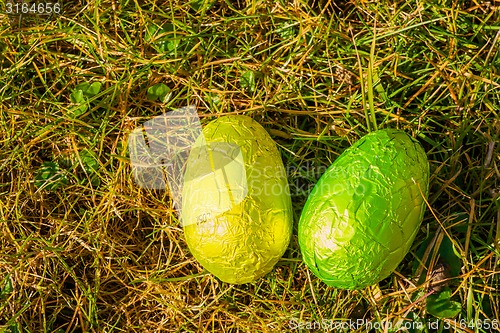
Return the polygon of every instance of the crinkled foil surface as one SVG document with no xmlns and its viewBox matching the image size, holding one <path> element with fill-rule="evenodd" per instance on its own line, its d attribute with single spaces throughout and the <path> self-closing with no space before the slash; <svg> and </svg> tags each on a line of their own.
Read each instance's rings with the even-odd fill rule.
<svg viewBox="0 0 500 333">
<path fill-rule="evenodd" d="M 422 194 L 428 196 L 429 165 L 425 152 L 419 143 L 404 132 L 392 129 L 386 129 L 373 132 L 363 137 L 338 157 L 316 184 L 307 201 L 300 219 L 298 231 L 299 245 L 305 262 L 314 274 L 330 286 L 346 289 L 359 289 L 376 283 L 390 275 L 408 252 L 421 223 L 425 209 L 425 204 Z"/>
<path fill-rule="evenodd" d="M 268 273 L 282 256 L 288 246 L 292 231 L 292 221 L 291 200 L 285 171 L 280 154 L 274 142 L 262 126 L 250 118 L 238 115 L 221 117 L 207 125 L 193 146 L 187 163 L 184 180 L 182 211 L 181 219 L 189 249 L 203 267 L 223 281 L 236 284 L 251 282 Z"/>
</svg>

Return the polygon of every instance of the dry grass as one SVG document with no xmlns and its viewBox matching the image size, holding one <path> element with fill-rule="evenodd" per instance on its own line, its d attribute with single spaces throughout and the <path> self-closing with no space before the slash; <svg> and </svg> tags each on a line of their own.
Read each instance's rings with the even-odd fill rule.
<svg viewBox="0 0 500 333">
<path fill-rule="evenodd" d="M 450 238 L 461 256 L 461 273 L 449 283 L 463 310 L 452 323 L 499 318 L 500 155 L 499 150 L 500 116 L 500 19 L 499 2 L 454 1 L 428 2 L 399 1 L 277 2 L 239 1 L 216 2 L 197 11 L 194 4 L 178 2 L 64 2 L 64 14 L 47 17 L 0 15 L 0 290 L 0 332 L 297 332 L 295 323 L 359 318 L 396 324 L 404 319 L 436 320 L 425 311 L 425 296 L 429 285 L 417 283 L 412 270 L 416 250 L 428 235 Z M 413 248 L 395 273 L 378 285 L 359 291 L 344 291 L 326 287 L 302 264 L 296 236 L 274 271 L 252 284 L 228 285 L 205 273 L 189 252 L 167 192 L 139 189 L 133 181 L 127 150 L 127 136 L 138 124 L 169 109 L 195 104 L 204 123 L 222 114 L 237 113 L 250 115 L 268 129 L 280 149 L 291 182 L 296 225 L 309 190 L 323 171 L 343 150 L 374 127 L 400 127 L 421 140 L 431 163 L 431 189 L 427 213 Z M 56 189 L 41 188 L 36 178 L 45 162 L 57 162 L 67 182 Z M 77 84 L 84 82 L 102 82 L 102 90 L 88 99 L 88 109 L 80 115 L 70 96 Z M 146 99 L 148 87 L 161 82 L 170 87 L 172 95 L 163 103 Z M 170 24 L 165 33 L 149 37 L 146 31 L 151 24 Z M 455 330 L 473 333 L 473 328 Z"/>
</svg>

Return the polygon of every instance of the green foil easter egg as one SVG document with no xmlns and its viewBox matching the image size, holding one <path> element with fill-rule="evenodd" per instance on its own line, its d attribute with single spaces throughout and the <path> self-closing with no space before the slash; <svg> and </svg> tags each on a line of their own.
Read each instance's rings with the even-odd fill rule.
<svg viewBox="0 0 500 333">
<path fill-rule="evenodd" d="M 292 231 L 292 220 L 291 201 L 286 174 L 280 154 L 274 142 L 262 126 L 247 116 L 222 116 L 207 125 L 191 149 L 185 172 L 182 199 L 181 219 L 189 249 L 202 266 L 222 281 L 235 284 L 252 282 L 271 271 L 288 247 Z"/>
<path fill-rule="evenodd" d="M 372 132 L 362 138 L 340 155 L 321 177 L 309 196 L 301 215 L 298 230 L 298 239 L 304 261 L 314 274 L 329 286 L 346 289 L 359 289 L 376 283 L 390 275 L 409 251 L 423 218 L 425 207 L 424 197 L 428 196 L 429 165 L 425 152 L 418 142 L 403 131 L 392 129 L 385 129 Z"/>
</svg>

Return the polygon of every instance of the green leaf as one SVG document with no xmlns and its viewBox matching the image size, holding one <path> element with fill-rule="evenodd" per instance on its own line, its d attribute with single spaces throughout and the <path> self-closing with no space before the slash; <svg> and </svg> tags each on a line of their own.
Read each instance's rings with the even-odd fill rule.
<svg viewBox="0 0 500 333">
<path fill-rule="evenodd" d="M 84 90 L 84 94 L 88 95 L 89 96 L 93 96 L 97 95 L 100 91 L 102 84 L 99 82 L 94 82 L 86 89 L 88 90 Z"/>
<path fill-rule="evenodd" d="M 12 333 L 18 333 L 20 332 L 18 328 L 18 325 L 16 324 L 11 324 L 8 329 L 9 329 L 9 330 L 5 332 Z"/>
<path fill-rule="evenodd" d="M 166 85 L 162 83 L 158 83 L 148 88 L 147 93 L 147 98 L 152 101 L 159 100 L 163 102 L 165 101 L 165 99 L 170 92 L 170 88 Z"/>
<path fill-rule="evenodd" d="M 76 86 L 75 85 L 74 91 L 81 90 L 82 92 L 83 93 L 87 91 L 89 89 L 90 85 L 88 82 L 83 82 L 81 83 Z"/>
<path fill-rule="evenodd" d="M 452 293 L 450 288 L 446 287 L 440 293 L 430 295 L 427 299 L 426 303 L 426 308 L 428 313 L 438 318 L 453 318 L 457 316 L 461 311 L 461 303 L 451 300 L 451 295 Z"/>
<path fill-rule="evenodd" d="M 88 107 L 86 104 L 81 104 L 81 105 L 72 110 L 72 112 L 70 115 L 72 119 L 76 119 L 77 118 L 81 115 L 85 113 L 87 111 Z"/>
<path fill-rule="evenodd" d="M 99 164 L 97 160 L 91 152 L 85 149 L 81 151 L 79 155 L 84 167 L 85 171 L 90 174 L 97 172 L 99 168 Z"/>
<path fill-rule="evenodd" d="M 162 53 L 170 54 L 174 51 L 178 49 L 181 44 L 181 35 L 176 34 L 176 30 L 174 24 L 166 24 L 162 26 L 153 23 L 148 25 L 146 29 L 145 40 L 151 44 L 158 51 Z"/>
<path fill-rule="evenodd" d="M 97 159 L 92 152 L 89 151 L 85 149 L 80 152 L 79 155 L 83 165 L 83 167 L 85 171 L 90 178 L 90 181 L 92 185 L 96 186 L 100 185 L 100 180 L 97 174 L 97 172 L 99 169 L 99 163 Z"/>
<path fill-rule="evenodd" d="M 59 165 L 54 162 L 44 162 L 35 173 L 35 184 L 38 188 L 42 188 L 48 190 L 55 190 L 59 188 L 68 184 L 68 180 L 65 171 L 60 169 Z"/>
<path fill-rule="evenodd" d="M 167 42 L 166 43 L 166 50 L 164 46 L 163 48 L 163 52 L 168 52 L 168 54 L 169 54 L 176 50 L 180 47 L 180 39 L 172 39 Z M 165 46 L 165 43 L 164 44 Z"/>
<path fill-rule="evenodd" d="M 460 275 L 461 267 L 462 266 L 460 258 L 458 257 L 454 248 L 453 244 L 450 239 L 445 236 L 439 246 L 438 253 L 439 257 L 443 263 L 445 263 L 450 266 L 449 272 L 451 277 L 456 277 Z M 413 264 L 413 274 L 416 274 L 418 268 L 423 260 L 424 255 L 433 237 L 428 237 L 430 238 L 425 239 L 418 249 L 415 256 L 421 260 L 415 260 Z M 426 268 L 422 269 L 422 274 L 420 277 L 419 283 L 424 282 L 427 275 L 427 268 L 429 267 L 434 249 L 433 247 L 430 251 L 426 261 L 424 264 Z"/>
<path fill-rule="evenodd" d="M 77 89 L 73 91 L 70 96 L 71 102 L 76 104 L 81 103 L 85 101 L 84 96 L 83 90 L 81 89 Z"/>
<path fill-rule="evenodd" d="M 165 32 L 163 28 L 162 28 L 156 24 L 152 23 L 151 23 L 147 25 L 145 33 L 145 40 L 148 42 L 153 42 L 157 35 L 161 34 L 161 33 Z"/>
<path fill-rule="evenodd" d="M 84 82 L 77 85 L 71 94 L 70 97 L 71 102 L 75 104 L 79 104 L 78 107 L 74 108 L 70 114 L 70 117 L 74 119 L 85 113 L 89 109 L 88 101 L 87 97 L 91 97 L 97 95 L 100 91 L 102 84 L 99 82 L 94 82 L 90 85 L 88 82 Z"/>
<path fill-rule="evenodd" d="M 240 82 L 241 87 L 252 93 L 253 92 L 255 91 L 255 76 L 256 76 L 254 71 L 247 71 L 242 74 Z"/>
<path fill-rule="evenodd" d="M 85 113 L 87 111 L 88 107 L 86 98 L 84 97 L 84 93 L 82 89 L 79 89 L 75 90 L 71 93 L 70 98 L 71 102 L 75 104 L 79 104 L 77 107 L 73 108 L 71 114 L 70 112 L 69 116 L 74 119 Z"/>
<path fill-rule="evenodd" d="M 101 82 L 94 82 L 90 85 L 88 82 L 84 82 L 79 84 L 75 87 L 73 94 L 78 91 L 77 95 L 81 95 L 81 99 L 73 103 L 82 102 L 84 99 L 83 95 L 91 97 L 97 95 L 100 91 L 102 85 Z"/>
<path fill-rule="evenodd" d="M 206 11 L 212 8 L 214 4 L 214 1 L 212 0 L 193 0 L 189 3 L 192 9 L 197 12 L 201 10 Z"/>
<path fill-rule="evenodd" d="M 166 53 L 169 49 L 169 42 L 167 41 L 158 41 L 156 44 L 156 49 L 162 53 Z"/>
<path fill-rule="evenodd" d="M 12 280 L 11 282 L 10 276 L 7 276 L 4 280 L 3 286 L 0 290 L 0 299 L 7 298 L 13 291 Z"/>
</svg>

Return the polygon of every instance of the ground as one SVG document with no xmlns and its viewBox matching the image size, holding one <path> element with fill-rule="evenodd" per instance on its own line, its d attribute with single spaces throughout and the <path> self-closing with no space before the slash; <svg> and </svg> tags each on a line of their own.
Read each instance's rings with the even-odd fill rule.
<svg viewBox="0 0 500 333">
<path fill-rule="evenodd" d="M 58 6 L 23 7 L 21 3 L 10 1 L 0 4 L 0 332 L 223 332 L 396 331 L 398 327 L 410 327 L 411 332 L 439 331 L 488 332 L 499 318 L 500 156 L 499 152 L 500 114 L 500 1 L 257 1 L 61 1 Z M 224 114 L 246 114 L 260 123 L 276 142 L 288 174 L 294 209 L 294 232 L 288 250 L 272 272 L 251 284 L 229 285 L 208 274 L 190 254 L 168 191 L 145 189 L 137 186 L 132 175 L 127 141 L 132 129 L 167 110 L 195 104 L 203 125 Z M 390 127 L 402 129 L 420 141 L 427 154 L 431 172 L 427 210 L 411 251 L 390 277 L 364 290 L 350 291 L 327 287 L 303 264 L 297 240 L 297 224 L 307 195 L 323 172 L 347 147 L 371 130 Z M 364 327 L 352 325 L 357 319 Z M 445 280 L 442 286 L 430 285 Z"/>
</svg>

